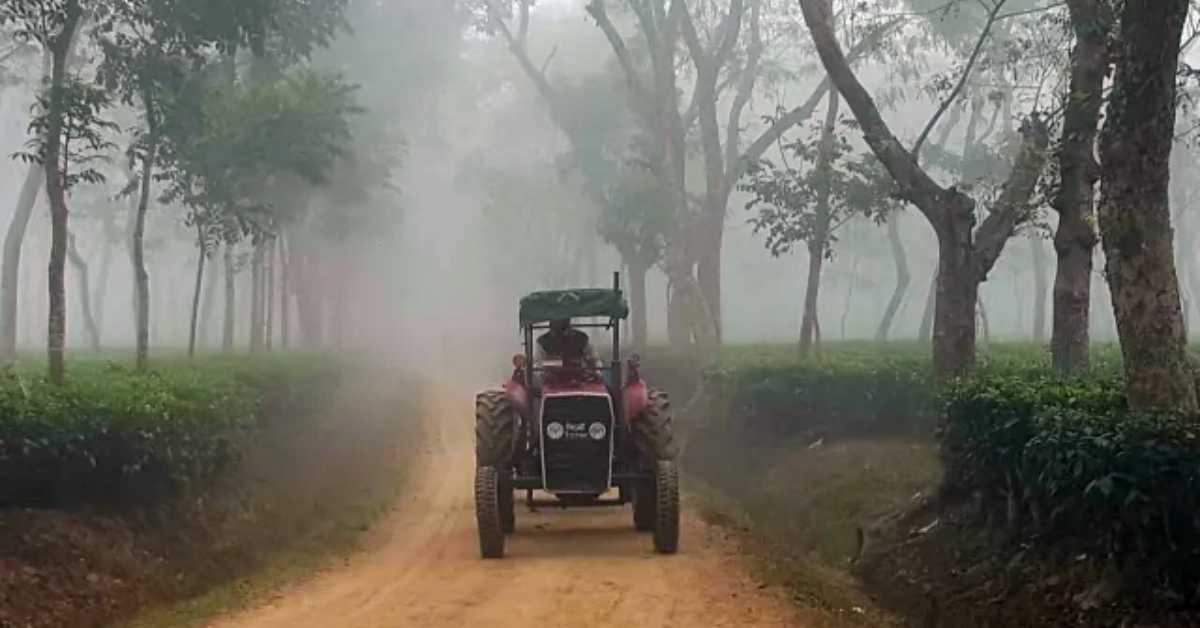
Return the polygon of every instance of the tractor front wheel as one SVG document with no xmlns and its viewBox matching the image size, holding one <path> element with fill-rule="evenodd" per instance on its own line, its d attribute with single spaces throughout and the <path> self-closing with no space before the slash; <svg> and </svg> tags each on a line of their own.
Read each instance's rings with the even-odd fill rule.
<svg viewBox="0 0 1200 628">
<path fill-rule="evenodd" d="M 655 550 L 665 554 L 675 554 L 678 548 L 680 515 L 679 486 L 679 476 L 678 469 L 673 461 L 661 460 L 656 463 L 655 476 L 656 487 L 653 538 Z"/>
<path fill-rule="evenodd" d="M 481 556 L 486 559 L 502 558 L 504 553 L 505 537 L 502 514 L 500 474 L 495 466 L 479 466 L 476 470 L 474 493 Z M 509 494 L 511 503 L 511 490 Z"/>
</svg>

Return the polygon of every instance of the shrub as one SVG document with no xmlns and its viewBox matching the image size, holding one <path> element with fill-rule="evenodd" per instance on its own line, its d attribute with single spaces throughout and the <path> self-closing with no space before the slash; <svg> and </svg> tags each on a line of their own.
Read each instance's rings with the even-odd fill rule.
<svg viewBox="0 0 1200 628">
<path fill-rule="evenodd" d="M 258 361 L 237 368 L 226 360 L 216 359 L 197 365 L 171 364 L 150 373 L 138 373 L 112 365 L 90 364 L 74 370 L 72 379 L 60 388 L 11 368 L 0 377 L 0 479 L 0 506 L 69 507 L 83 505 L 120 505 L 147 504 L 206 487 L 238 454 L 238 433 L 253 427 L 263 405 L 273 388 L 316 375 L 315 367 L 289 365 L 290 360 Z"/>
<path fill-rule="evenodd" d="M 1116 568 L 1126 576 L 1124 584 L 1157 604 L 1166 600 L 1200 600 L 1200 431 L 1191 417 L 1129 413 L 1119 377 L 1093 375 L 1077 379 L 985 377 L 953 386 L 945 392 L 945 421 L 940 435 L 946 487 L 951 494 L 976 493 L 986 509 L 1012 533 L 1047 550 L 1087 556 L 1098 568 Z"/>
</svg>

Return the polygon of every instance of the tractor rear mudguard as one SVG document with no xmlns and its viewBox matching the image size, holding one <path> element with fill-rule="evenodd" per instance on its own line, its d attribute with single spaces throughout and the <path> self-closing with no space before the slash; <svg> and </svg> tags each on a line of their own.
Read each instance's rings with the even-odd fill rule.
<svg viewBox="0 0 1200 628">
<path fill-rule="evenodd" d="M 521 377 L 515 372 L 513 377 L 505 383 L 504 390 L 513 407 L 514 407 L 524 420 L 529 421 L 532 409 L 529 392 L 524 385 Z"/>
<path fill-rule="evenodd" d="M 629 382 L 624 387 L 622 396 L 624 407 L 624 416 L 627 421 L 634 421 L 641 417 L 648 404 L 649 396 L 649 390 L 644 381 L 639 378 Z"/>
</svg>

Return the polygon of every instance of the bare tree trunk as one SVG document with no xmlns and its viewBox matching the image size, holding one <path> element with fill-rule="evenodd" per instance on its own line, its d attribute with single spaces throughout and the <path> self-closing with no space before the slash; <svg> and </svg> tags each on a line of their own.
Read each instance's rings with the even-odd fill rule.
<svg viewBox="0 0 1200 628">
<path fill-rule="evenodd" d="M 876 333 L 876 342 L 885 342 L 889 339 L 890 331 L 908 290 L 911 280 L 907 257 L 902 238 L 899 229 L 900 214 L 894 210 L 888 217 L 887 226 L 889 243 L 896 272 L 896 284 L 882 317 Z"/>
<path fill-rule="evenodd" d="M 74 233 L 68 233 L 68 247 L 67 254 L 78 275 L 80 298 L 81 312 L 89 338 L 92 351 L 100 352 L 100 333 L 91 308 L 91 291 L 89 279 L 89 270 L 86 262 L 77 250 Z"/>
<path fill-rule="evenodd" d="M 261 243 L 256 242 L 253 249 L 251 267 L 251 279 L 249 347 L 251 352 L 257 352 L 261 350 L 263 342 L 262 337 L 263 328 L 262 323 L 263 306 L 262 299 L 262 280 L 263 276 L 262 267 L 263 257 Z"/>
<path fill-rule="evenodd" d="M 820 284 L 820 277 L 824 260 L 823 252 L 814 245 L 809 247 L 809 261 L 799 343 L 800 355 L 808 355 L 813 347 L 818 319 L 818 312 L 817 308 Z"/>
<path fill-rule="evenodd" d="M 1099 213 L 1106 268 L 1123 353 L 1129 404 L 1133 410 L 1168 410 L 1194 415 L 1198 409 L 1195 379 L 1187 357 L 1168 200 L 1169 168 L 1176 118 L 1176 72 L 1181 36 L 1189 6 L 1188 0 L 1161 0 L 1154 2 L 1124 3 L 1119 30 L 1122 34 L 1104 130 L 1101 135 L 1102 197 Z"/>
<path fill-rule="evenodd" d="M 150 337 L 150 283 L 145 261 L 144 241 L 146 217 L 150 200 L 154 164 L 157 155 L 158 143 L 157 121 L 153 109 L 152 101 L 148 95 L 143 95 L 143 104 L 148 122 L 148 142 L 143 156 L 139 198 L 132 237 L 132 256 L 135 283 L 136 365 L 138 370 L 146 370 Z"/>
<path fill-rule="evenodd" d="M 79 0 L 67 0 L 64 9 L 65 20 L 60 32 L 51 38 L 48 46 L 52 59 L 52 70 L 43 153 L 47 193 L 51 216 L 51 242 L 48 274 L 49 302 L 47 344 L 49 380 L 61 386 L 65 381 L 66 301 L 65 292 L 65 271 L 69 213 L 66 199 L 67 187 L 64 164 L 69 153 L 63 146 L 63 135 L 66 112 L 63 88 L 66 78 L 67 64 L 75 33 L 82 16 Z"/>
<path fill-rule="evenodd" d="M 37 278 L 43 275 L 34 273 L 32 264 L 24 264 L 21 271 L 23 275 L 20 282 L 20 299 L 18 303 L 24 304 L 27 309 L 34 301 L 31 295 L 38 294 L 44 294 L 44 291 L 33 288 Z M 24 314 L 20 319 L 22 323 L 21 327 L 22 343 L 26 346 L 33 346 L 41 343 L 36 340 L 37 334 L 34 324 L 42 319 Z"/>
<path fill-rule="evenodd" d="M 280 340 L 281 348 L 285 351 L 289 350 L 290 331 L 291 289 L 290 285 L 291 273 L 290 248 L 286 238 L 281 234 L 279 238 L 279 259 L 281 271 L 280 302 Z"/>
<path fill-rule="evenodd" d="M 932 279 L 925 303 L 918 335 L 919 342 L 924 343 L 931 342 L 932 336 L 933 322 L 937 296 L 937 272 L 935 271 Z"/>
<path fill-rule="evenodd" d="M 978 312 L 980 327 L 983 333 L 985 342 L 990 342 L 991 336 L 990 331 L 991 331 L 989 319 L 987 313 L 986 307 L 981 297 L 978 301 Z"/>
<path fill-rule="evenodd" d="M 1049 270 L 1047 266 L 1047 258 L 1044 245 L 1041 239 L 1035 235 L 1030 237 L 1030 244 L 1032 252 L 1032 269 L 1034 282 L 1034 292 L 1033 339 L 1040 346 L 1046 342 L 1046 328 L 1047 296 L 1049 289 Z M 1083 330 L 1087 329 L 1086 321 L 1084 321 Z"/>
<path fill-rule="evenodd" d="M 196 272 L 191 305 L 191 313 L 189 329 L 188 352 L 189 358 L 193 358 L 195 354 L 202 288 L 207 252 L 207 245 L 203 225 L 196 224 L 198 251 Z"/>
<path fill-rule="evenodd" d="M 1059 215 L 1059 224 L 1053 241 L 1058 261 L 1053 292 L 1054 304 L 1051 346 L 1053 364 L 1060 373 L 1071 373 L 1087 368 L 1089 363 L 1091 284 L 1093 257 L 1097 236 L 1094 226 L 1095 185 L 1100 170 L 1094 159 L 1095 143 L 1103 98 L 1104 79 L 1108 69 L 1108 34 L 1111 28 L 1111 17 L 1105 0 L 1070 0 L 1068 4 L 1076 40 L 1072 58 L 1070 89 L 1066 97 L 1063 128 L 1058 157 L 1061 175 L 1061 185 L 1053 204 Z"/>
<path fill-rule="evenodd" d="M 0 358 L 8 360 L 16 356 L 18 318 L 18 302 L 17 295 L 20 273 L 21 251 L 29 221 L 41 187 L 45 179 L 45 169 L 31 164 L 24 180 L 5 239 L 3 254 L 3 266 L 0 272 L 0 350 Z"/>
<path fill-rule="evenodd" d="M 681 350 L 691 344 L 691 336 L 688 329 L 686 308 L 681 293 L 672 282 L 668 282 L 667 306 L 668 324 L 668 342 L 675 350 Z"/>
<path fill-rule="evenodd" d="M 854 291 L 857 281 L 857 271 L 859 263 L 859 258 L 856 254 L 850 267 L 851 271 L 849 274 L 846 297 L 840 322 L 841 338 L 844 342 L 847 338 L 846 326 L 848 318 L 853 300 Z M 817 327 L 819 331 L 819 323 Z"/>
<path fill-rule="evenodd" d="M 275 269 L 276 251 L 278 243 L 277 239 L 272 238 L 267 245 L 265 253 L 266 260 L 265 269 L 265 285 L 264 296 L 266 308 L 265 323 L 265 348 L 269 353 L 273 348 L 275 305 Z"/>
<path fill-rule="evenodd" d="M 216 300 L 219 275 L 215 268 L 215 255 L 214 260 L 205 274 L 205 283 L 203 289 L 197 336 L 197 344 L 201 347 L 209 347 L 209 332 L 214 304 Z M 219 242 L 216 246 L 220 246 Z"/>
<path fill-rule="evenodd" d="M 106 235 L 98 274 L 94 293 L 92 309 L 94 313 L 98 333 L 103 335 L 106 318 L 106 312 L 107 294 L 115 247 Z"/>
<path fill-rule="evenodd" d="M 235 343 L 236 293 L 236 277 L 232 243 L 225 243 L 223 262 L 225 278 L 225 290 L 223 324 L 222 347 L 223 352 L 233 352 Z"/>
<path fill-rule="evenodd" d="M 630 295 L 632 314 L 632 342 L 636 350 L 644 351 L 648 344 L 648 318 L 646 308 L 647 299 L 646 288 L 646 277 L 648 270 L 644 265 L 630 264 L 629 269 Z"/>
</svg>

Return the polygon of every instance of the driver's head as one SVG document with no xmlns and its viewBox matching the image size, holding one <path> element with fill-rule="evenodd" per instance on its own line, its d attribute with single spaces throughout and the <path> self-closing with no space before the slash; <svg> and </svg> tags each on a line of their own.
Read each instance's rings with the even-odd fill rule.
<svg viewBox="0 0 1200 628">
<path fill-rule="evenodd" d="M 556 332 L 560 332 L 564 331 L 570 327 L 571 321 L 568 317 L 568 319 L 557 319 L 550 321 L 549 325 L 551 330 Z"/>
</svg>

